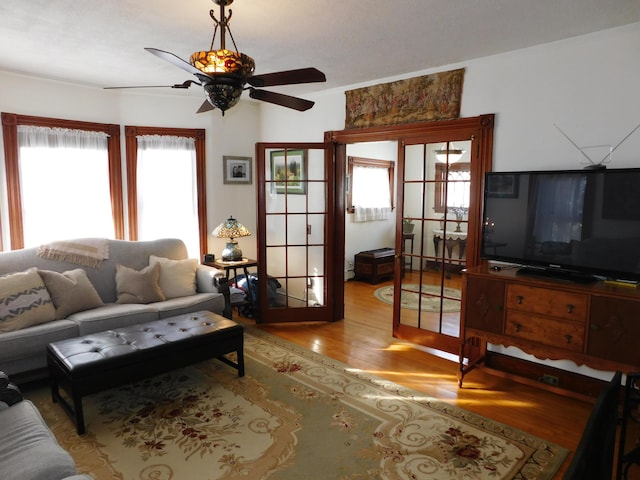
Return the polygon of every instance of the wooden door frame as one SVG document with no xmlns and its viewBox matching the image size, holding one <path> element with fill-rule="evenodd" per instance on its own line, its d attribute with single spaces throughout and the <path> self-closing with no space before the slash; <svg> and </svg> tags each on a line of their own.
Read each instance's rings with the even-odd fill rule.
<svg viewBox="0 0 640 480">
<path fill-rule="evenodd" d="M 335 232 L 336 227 L 332 222 L 336 216 L 335 212 L 341 209 L 335 203 L 340 196 L 336 194 L 336 190 L 341 183 L 340 179 L 336 177 L 335 163 L 333 159 L 334 152 L 330 143 L 314 142 L 258 142 L 255 146 L 257 195 L 258 201 L 256 215 L 258 235 L 257 268 L 258 278 L 268 278 L 267 266 L 266 262 L 267 252 L 266 244 L 262 240 L 266 232 L 266 220 L 264 199 L 266 195 L 265 181 L 266 173 L 266 162 L 265 153 L 271 149 L 309 149 L 324 150 L 324 157 L 325 179 L 327 180 L 326 205 L 328 219 L 325 223 L 325 270 L 327 274 L 327 297 L 333 303 L 328 303 L 325 308 L 307 308 L 305 316 L 291 315 L 288 311 L 283 313 L 281 321 L 286 322 L 309 321 L 336 321 L 344 318 L 344 304 L 334 292 L 339 291 L 344 299 L 344 284 L 336 281 L 343 269 L 341 265 L 337 270 L 335 260 L 335 245 L 332 240 L 337 236 Z M 258 282 L 258 310 L 257 323 L 266 322 L 274 323 L 273 319 L 268 321 L 268 301 L 267 282 Z M 301 312 L 305 308 L 297 308 L 296 312 Z"/>
<path fill-rule="evenodd" d="M 326 131 L 324 135 L 325 143 L 334 143 L 335 172 L 336 190 L 334 219 L 335 249 L 335 278 L 339 285 L 335 290 L 336 307 L 340 306 L 342 310 L 340 318 L 344 318 L 344 269 L 345 259 L 345 223 L 346 213 L 345 202 L 347 165 L 346 144 L 386 141 L 398 141 L 398 150 L 405 148 L 403 143 L 418 138 L 423 139 L 436 138 L 440 139 L 457 138 L 462 134 L 468 133 L 468 138 L 474 137 L 473 148 L 477 148 L 474 161 L 471 166 L 471 176 L 478 179 L 478 187 L 471 192 L 471 207 L 468 215 L 479 220 L 483 207 L 484 173 L 491 170 L 493 147 L 493 131 L 495 114 L 485 114 L 480 116 L 450 120 L 414 123 L 403 125 L 334 131 Z M 471 267 L 480 263 L 479 235 L 472 235 L 468 238 L 467 249 L 467 266 Z M 396 238 L 401 233 L 401 222 L 396 227 Z M 399 165 L 398 175 L 403 167 Z"/>
</svg>

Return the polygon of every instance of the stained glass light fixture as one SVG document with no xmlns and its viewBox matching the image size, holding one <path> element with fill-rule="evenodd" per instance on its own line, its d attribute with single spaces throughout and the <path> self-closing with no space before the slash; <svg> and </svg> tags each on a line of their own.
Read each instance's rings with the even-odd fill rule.
<svg viewBox="0 0 640 480">
<path fill-rule="evenodd" d="M 242 260 L 242 252 L 237 243 L 234 239 L 251 235 L 251 233 L 245 226 L 241 224 L 234 218 L 231 216 L 215 228 L 212 233 L 213 236 L 219 238 L 229 238 L 229 242 L 227 242 L 225 247 L 222 252 L 222 261 L 237 261 Z"/>
<path fill-rule="evenodd" d="M 231 4 L 234 0 L 213 0 L 213 2 L 220 6 L 220 19 L 216 18 L 214 10 L 210 10 L 210 15 L 215 24 L 214 32 L 209 51 L 202 51 L 194 52 L 190 58 L 190 63 L 196 68 L 206 74 L 214 77 L 215 81 L 202 84 L 210 103 L 224 112 L 238 103 L 248 78 L 252 75 L 255 69 L 255 63 L 252 57 L 239 52 L 229 26 L 229 22 L 233 13 L 229 9 L 229 15 L 225 17 L 225 7 Z M 227 30 L 236 51 L 226 49 L 226 36 Z M 221 33 L 219 49 L 213 49 L 218 27 Z"/>
</svg>

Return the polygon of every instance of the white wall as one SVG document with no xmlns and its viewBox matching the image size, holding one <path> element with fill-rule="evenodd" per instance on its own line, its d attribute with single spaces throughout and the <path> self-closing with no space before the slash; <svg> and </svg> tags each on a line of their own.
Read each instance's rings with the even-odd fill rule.
<svg viewBox="0 0 640 480">
<path fill-rule="evenodd" d="M 254 102 L 242 102 L 222 116 L 218 110 L 200 114 L 195 113 L 204 100 L 202 95 L 163 93 L 142 93 L 138 91 L 106 91 L 102 89 L 40 79 L 0 71 L 0 111 L 28 115 L 124 125 L 190 128 L 206 128 L 206 166 L 208 225 L 209 232 L 230 215 L 234 215 L 252 232 L 256 232 L 255 182 L 251 185 L 223 185 L 222 160 L 223 155 L 233 155 L 254 157 L 254 147 L 258 137 L 258 105 Z M 5 185 L 4 148 L 0 152 L 0 202 L 2 206 L 0 210 L 5 248 L 9 248 L 8 216 Z M 257 252 L 255 236 L 238 240 L 245 255 L 254 258 Z M 209 251 L 218 255 L 224 246 L 224 240 L 209 236 Z M 123 171 L 125 155 L 124 132 L 121 128 Z"/>
<path fill-rule="evenodd" d="M 554 128 L 555 123 L 580 146 L 607 144 L 615 145 L 640 123 L 640 93 L 637 86 L 640 76 L 640 22 L 631 25 L 508 53 L 416 72 L 405 76 L 375 80 L 369 85 L 464 67 L 465 73 L 461 112 L 462 118 L 488 113 L 496 113 L 494 137 L 494 170 L 583 168 L 579 152 Z M 344 129 L 345 101 L 344 90 L 334 90 L 306 96 L 317 102 L 313 109 L 302 114 L 269 105 L 260 106 L 260 138 L 264 141 L 322 141 L 324 131 Z M 640 166 L 640 129 L 615 152 L 610 167 Z M 362 84 L 351 86 L 345 90 L 366 86 Z"/>
</svg>

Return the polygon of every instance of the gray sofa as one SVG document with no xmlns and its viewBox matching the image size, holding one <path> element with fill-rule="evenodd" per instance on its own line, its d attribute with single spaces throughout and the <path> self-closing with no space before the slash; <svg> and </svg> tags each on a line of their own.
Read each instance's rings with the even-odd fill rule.
<svg viewBox="0 0 640 480">
<path fill-rule="evenodd" d="M 28 381 L 46 376 L 46 348 L 49 343 L 60 340 L 202 310 L 207 310 L 230 317 L 231 311 L 228 286 L 221 279 L 226 278 L 224 272 L 192 261 L 196 270 L 194 290 L 183 296 L 179 292 L 164 296 L 161 292 L 149 303 L 150 296 L 137 301 L 134 295 L 124 291 L 123 274 L 136 279 L 140 271 L 153 270 L 144 275 L 158 273 L 159 283 L 140 281 L 143 290 L 154 285 L 153 295 L 163 283 L 163 272 L 173 272 L 166 263 L 178 265 L 188 263 L 186 247 L 180 239 L 164 239 L 152 241 L 132 241 L 97 239 L 79 239 L 60 243 L 75 245 L 89 240 L 102 242 L 102 248 L 108 257 L 98 261 L 99 265 L 84 266 L 77 258 L 70 257 L 70 261 L 61 260 L 61 255 L 44 258 L 43 248 L 31 248 L 0 253 L 0 282 L 11 273 L 30 271 L 27 275 L 33 276 L 33 266 L 42 279 L 56 278 L 58 292 L 52 291 L 52 284 L 45 282 L 56 311 L 56 318 L 61 312 L 64 317 L 14 330 L 0 332 L 0 370 L 10 375 L 14 381 Z M 73 272 L 79 269 L 87 273 L 76 272 L 86 284 L 86 277 L 96 290 L 92 293 L 71 294 L 76 277 L 65 277 L 53 272 Z M 77 305 L 66 314 L 56 298 L 65 296 L 73 303 L 83 302 L 93 308 L 77 310 Z M 155 262 L 163 262 L 151 269 L 150 257 L 155 255 Z M 67 286 L 59 280 L 71 282 Z M 174 280 L 171 276 L 164 281 Z M 143 297 L 149 292 L 143 292 Z"/>
<path fill-rule="evenodd" d="M 32 402 L 23 399 L 19 391 L 14 385 L 10 384 L 6 375 L 0 372 L 0 429 L 2 436 L 0 440 L 0 479 L 5 480 L 91 480 L 91 476 L 77 474 L 75 463 L 69 453 L 62 449 L 51 431 Z"/>
</svg>

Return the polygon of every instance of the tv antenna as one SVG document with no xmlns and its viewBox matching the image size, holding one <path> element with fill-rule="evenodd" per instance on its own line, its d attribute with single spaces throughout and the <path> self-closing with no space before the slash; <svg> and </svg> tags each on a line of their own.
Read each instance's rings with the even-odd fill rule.
<svg viewBox="0 0 640 480">
<path fill-rule="evenodd" d="M 596 145 L 581 147 L 576 144 L 564 131 L 562 131 L 558 125 L 554 123 L 554 127 L 584 156 L 588 162 L 587 168 L 594 169 L 606 168 L 605 164 L 611 161 L 612 153 L 623 143 L 637 130 L 640 128 L 640 123 L 632 130 L 614 147 L 608 144 L 600 145 Z M 608 153 L 598 162 L 594 161 L 584 150 L 599 148 L 603 148 L 608 146 Z"/>
</svg>

